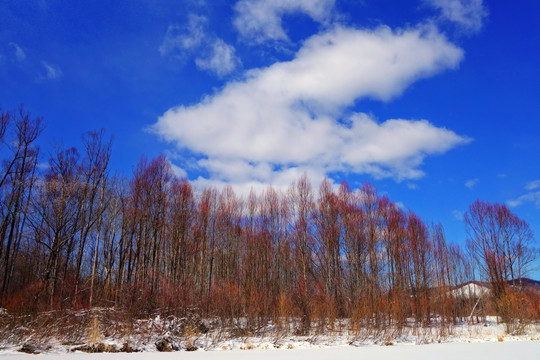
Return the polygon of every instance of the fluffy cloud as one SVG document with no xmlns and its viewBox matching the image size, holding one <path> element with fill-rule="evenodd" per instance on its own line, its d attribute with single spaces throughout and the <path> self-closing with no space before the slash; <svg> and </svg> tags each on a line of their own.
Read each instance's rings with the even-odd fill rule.
<svg viewBox="0 0 540 360">
<path fill-rule="evenodd" d="M 200 156 L 198 165 L 211 175 L 209 179 L 199 178 L 200 183 L 213 184 L 224 182 L 252 186 L 271 183 L 275 185 L 288 184 L 306 171 L 316 182 L 327 174 L 340 171 L 371 174 L 376 177 L 392 177 L 399 180 L 420 178 L 423 174 L 419 167 L 426 156 L 443 153 L 470 140 L 447 129 L 437 127 L 425 120 L 390 119 L 380 123 L 372 117 L 362 113 L 344 115 L 346 108 L 363 96 L 386 101 L 398 95 L 413 81 L 457 66 L 463 57 L 462 51 L 452 44 L 433 28 L 419 28 L 397 31 L 383 27 L 373 30 L 360 30 L 338 27 L 324 33 L 316 35 L 306 41 L 292 61 L 276 63 L 270 67 L 248 71 L 243 81 L 230 82 L 219 92 L 192 106 L 181 106 L 168 110 L 152 128 L 163 138 Z"/>
<path fill-rule="evenodd" d="M 170 165 L 171 163 L 171 168 L 175 175 L 180 178 L 187 178 L 187 172 L 182 168 L 176 165 L 169 159 Z"/>
<path fill-rule="evenodd" d="M 441 15 L 442 19 L 456 23 L 461 28 L 466 31 L 472 32 L 476 32 L 480 30 L 482 26 L 484 18 L 487 16 L 487 10 L 483 4 L 483 0 L 425 0 L 428 4 L 441 11 Z"/>
<path fill-rule="evenodd" d="M 174 56 L 178 58 L 183 58 L 200 53 L 205 54 L 195 58 L 195 63 L 200 69 L 214 73 L 221 77 L 233 71 L 241 61 L 236 57 L 234 47 L 226 43 L 221 39 L 207 33 L 205 29 L 207 21 L 206 17 L 193 14 L 188 15 L 188 23 L 184 26 L 170 25 L 163 41 L 159 49 L 161 56 Z"/>
<path fill-rule="evenodd" d="M 196 58 L 195 62 L 198 67 L 204 70 L 216 73 L 219 76 L 224 76 L 234 71 L 239 63 L 239 59 L 235 55 L 235 48 L 220 39 L 216 39 L 211 46 L 209 53 L 206 57 L 202 57 Z"/>
<path fill-rule="evenodd" d="M 190 14 L 188 17 L 188 21 L 186 25 L 182 26 L 174 25 L 169 25 L 164 39 L 159 49 L 160 54 L 163 56 L 170 55 L 179 56 L 183 56 L 186 50 L 190 50 L 200 46 L 205 36 L 205 28 L 207 20 L 206 17 Z"/>
<path fill-rule="evenodd" d="M 291 13 L 302 13 L 307 15 L 317 22 L 325 22 L 329 18 L 334 5 L 335 0 L 240 0 L 235 6 L 236 16 L 234 20 L 234 24 L 242 36 L 261 42 L 267 40 L 289 40 L 282 26 L 281 19 L 284 14 Z"/>
</svg>

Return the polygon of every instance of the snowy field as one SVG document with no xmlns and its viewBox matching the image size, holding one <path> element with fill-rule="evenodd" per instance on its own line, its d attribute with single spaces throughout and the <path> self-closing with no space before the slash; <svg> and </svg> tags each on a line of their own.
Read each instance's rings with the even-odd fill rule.
<svg viewBox="0 0 540 360">
<path fill-rule="evenodd" d="M 164 318 L 158 315 L 153 318 L 136 321 L 129 336 L 116 333 L 110 323 L 101 323 L 101 334 L 96 335 L 88 328 L 76 337 L 59 336 L 67 332 L 58 332 L 58 324 L 44 328 L 51 334 L 44 338 L 40 332 L 23 331 L 16 333 L 21 327 L 5 331 L 4 337 L 0 342 L 0 359 L 57 359 L 61 360 L 72 359 L 90 360 L 99 359 L 137 360 L 166 359 L 209 360 L 244 359 L 305 359 L 309 360 L 328 359 L 334 360 L 345 359 L 390 359 L 481 360 L 513 359 L 520 360 L 540 360 L 540 323 L 532 323 L 520 329 L 520 334 L 508 334 L 505 326 L 496 317 L 488 316 L 484 322 L 473 324 L 462 323 L 446 328 L 435 325 L 427 328 L 406 327 L 397 332 L 388 327 L 377 334 L 367 328 L 351 332 L 346 325 L 339 322 L 331 330 L 300 336 L 273 331 L 261 332 L 259 336 L 243 337 L 229 337 L 219 331 L 210 331 L 204 334 L 178 336 L 179 323 L 177 318 Z M 83 344 L 106 346 L 115 351 L 125 351 L 126 346 L 141 352 L 127 353 L 123 352 L 85 353 L 80 351 Z M 22 349 L 32 349 L 41 354 L 35 355 L 18 352 Z M 163 353 L 163 342 L 167 342 L 166 350 L 176 349 L 181 351 Z M 185 351 L 191 348 L 199 349 L 195 351 Z M 93 324 L 98 324 L 96 316 Z"/>
<path fill-rule="evenodd" d="M 388 359 L 411 360 L 428 359 L 445 360 L 486 359 L 491 360 L 506 359 L 531 360 L 540 359 L 540 341 L 514 341 L 507 342 L 446 343 L 442 344 L 417 345 L 338 347 L 293 349 L 208 351 L 161 353 L 153 352 L 127 354 L 122 352 L 113 354 L 107 353 L 96 354 L 76 353 L 51 353 L 43 355 L 31 355 L 12 352 L 6 352 L 0 353 L 0 359 L 13 360 L 36 359 L 44 360 L 63 359 L 97 360 L 101 359 L 124 360 L 182 359 L 193 360 L 211 360 L 248 359 L 267 360 L 279 358 L 280 360 L 297 359 L 321 360 L 326 359 L 338 360 L 343 359 L 373 359 L 384 360 Z"/>
</svg>

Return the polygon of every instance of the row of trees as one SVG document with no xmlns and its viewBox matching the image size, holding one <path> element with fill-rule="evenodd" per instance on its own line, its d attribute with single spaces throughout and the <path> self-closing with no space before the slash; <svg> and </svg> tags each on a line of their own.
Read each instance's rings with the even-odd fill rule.
<svg viewBox="0 0 540 360">
<path fill-rule="evenodd" d="M 221 317 L 225 322 L 247 321 L 247 326 L 256 328 L 272 321 L 280 327 L 296 322 L 299 329 L 307 332 L 314 324 L 333 324 L 336 318 L 349 318 L 358 327 L 383 328 L 391 324 L 402 328 L 412 316 L 417 324 L 430 325 L 434 312 L 449 324 L 469 315 L 477 300 L 453 296 L 450 290 L 478 274 L 477 264 L 491 282 L 497 299 L 506 299 L 513 290 L 506 280 L 522 278 L 534 257 L 530 247 L 533 238 L 528 225 L 502 205 L 476 202 L 464 217 L 470 236 L 469 252 L 447 243 L 441 225 L 426 226 L 414 212 L 403 210 L 369 184 L 354 192 L 344 183 L 336 189 L 327 179 L 315 191 L 305 175 L 283 192 L 270 187 L 261 193 L 251 193 L 245 198 L 237 196 L 231 188 L 194 190 L 188 181 L 175 177 L 164 155 L 151 160 L 142 157 L 129 180 L 110 175 L 111 141 L 103 131 L 84 134 L 82 149 L 55 149 L 46 168 L 38 166 L 39 149 L 36 141 L 42 129 L 40 118 L 33 118 L 21 108 L 17 114 L 2 112 L 1 119 L 2 155 L 4 159 L 0 183 L 0 252 L 1 306 L 25 311 L 100 306 L 119 306 L 138 313 L 159 309 L 175 313 L 196 312 L 203 316 Z"/>
</svg>

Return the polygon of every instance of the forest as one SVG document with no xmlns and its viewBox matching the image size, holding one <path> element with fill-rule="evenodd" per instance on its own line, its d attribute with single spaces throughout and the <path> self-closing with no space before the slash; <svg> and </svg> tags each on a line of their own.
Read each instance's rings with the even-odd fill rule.
<svg viewBox="0 0 540 360">
<path fill-rule="evenodd" d="M 274 326 L 297 334 L 308 333 L 314 328 L 332 327 L 338 320 L 347 319 L 350 328 L 395 329 L 412 326 L 424 327 L 470 320 L 479 321 L 487 315 L 498 315 L 503 323 L 522 324 L 540 319 L 540 291 L 523 282 L 538 254 L 530 227 L 505 205 L 478 200 L 463 215 L 468 238 L 465 246 L 447 242 L 442 224 L 427 224 L 411 210 L 402 209 L 368 183 L 354 190 L 345 182 L 335 187 L 328 179 L 314 187 L 306 174 L 284 191 L 269 186 L 264 192 L 238 196 L 231 187 L 195 189 L 189 181 L 175 176 L 166 157 L 141 158 L 129 179 L 116 175 L 109 165 L 113 139 L 104 129 L 83 134 L 81 148 L 56 148 L 45 153 L 38 145 L 44 122 L 21 107 L 16 112 L 0 111 L 1 166 L 0 181 L 0 307 L 11 313 L 38 314 L 43 312 L 103 308 L 119 309 L 136 318 L 155 313 L 179 316 L 195 314 L 202 319 L 219 319 L 220 324 L 253 333 L 271 322 Z M 487 297 L 460 297 L 451 291 L 470 281 L 481 281 L 492 290 Z"/>
</svg>

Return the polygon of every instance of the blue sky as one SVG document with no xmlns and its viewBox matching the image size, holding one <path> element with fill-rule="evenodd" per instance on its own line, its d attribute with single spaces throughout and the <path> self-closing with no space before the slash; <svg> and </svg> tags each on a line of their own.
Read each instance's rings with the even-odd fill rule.
<svg viewBox="0 0 540 360">
<path fill-rule="evenodd" d="M 538 1 L 427 0 L 409 1 L 371 0 L 233 0 L 137 1 L 1 1 L 0 6 L 0 105 L 9 111 L 22 103 L 36 115 L 43 116 L 47 126 L 41 142 L 45 152 L 57 145 L 78 146 L 82 132 L 105 127 L 114 137 L 112 168 L 128 177 L 142 153 L 152 157 L 164 152 L 178 171 L 199 186 L 231 184 L 242 193 L 272 184 L 283 189 L 306 170 L 316 186 L 325 175 L 338 184 L 345 178 L 354 188 L 367 180 L 402 206 L 414 210 L 428 222 L 443 222 L 449 241 L 464 242 L 465 235 L 460 216 L 475 199 L 506 203 L 540 235 L 540 105 L 540 34 Z"/>
</svg>

